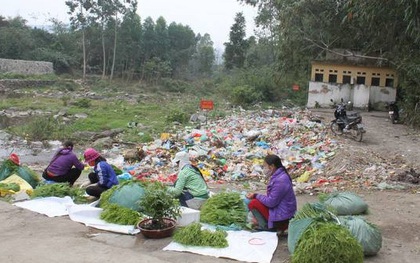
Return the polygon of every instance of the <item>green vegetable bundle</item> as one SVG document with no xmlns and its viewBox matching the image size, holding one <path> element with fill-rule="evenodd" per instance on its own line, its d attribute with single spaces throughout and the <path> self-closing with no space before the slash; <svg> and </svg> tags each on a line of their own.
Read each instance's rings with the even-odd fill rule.
<svg viewBox="0 0 420 263">
<path fill-rule="evenodd" d="M 76 204 L 77 203 L 86 203 L 87 201 L 86 197 L 84 197 L 85 191 L 84 189 L 76 188 L 72 187 L 67 183 L 54 183 L 50 184 L 42 184 L 37 187 L 33 192 L 31 195 L 31 198 L 46 197 L 52 197 L 50 196 L 61 197 L 70 196 Z"/>
<path fill-rule="evenodd" d="M 202 246 L 209 247 L 224 248 L 228 246 L 228 243 L 226 238 L 227 234 L 226 231 L 221 230 L 211 231 L 206 229 L 202 230 L 200 223 L 193 223 L 181 229 L 177 229 L 173 237 L 174 241 L 184 245 L 195 246 Z"/>
<path fill-rule="evenodd" d="M 359 243 L 346 228 L 343 227 L 334 223 L 317 223 L 311 225 L 304 233 L 300 239 L 292 256 L 292 263 L 334 263 L 338 262 L 343 263 L 363 263 L 363 251 L 362 247 Z"/>
<path fill-rule="evenodd" d="M 289 252 L 293 254 L 296 248 L 298 242 L 302 237 L 303 233 L 310 227 L 318 222 L 332 222 L 336 223 L 338 221 L 337 218 L 330 208 L 325 205 L 321 203 L 306 203 L 295 215 L 293 219 L 290 222 L 288 232 L 288 246 Z"/>
<path fill-rule="evenodd" d="M 229 226 L 233 224 L 243 227 L 246 225 L 247 213 L 245 205 L 239 193 L 235 192 L 223 192 L 215 195 L 211 197 L 202 205 L 200 215 L 200 222 L 216 225 Z"/>
<path fill-rule="evenodd" d="M 298 210 L 293 219 L 295 220 L 299 219 L 308 218 L 318 218 L 322 219 L 326 221 L 332 220 L 335 215 L 335 210 L 331 207 L 321 203 L 306 203 L 302 208 Z"/>
<path fill-rule="evenodd" d="M 109 204 L 104 209 L 100 215 L 100 218 L 105 221 L 109 223 L 112 223 L 122 225 L 137 225 L 138 222 L 142 219 L 143 219 L 143 215 L 138 212 L 122 206 L 115 204 Z"/>
</svg>

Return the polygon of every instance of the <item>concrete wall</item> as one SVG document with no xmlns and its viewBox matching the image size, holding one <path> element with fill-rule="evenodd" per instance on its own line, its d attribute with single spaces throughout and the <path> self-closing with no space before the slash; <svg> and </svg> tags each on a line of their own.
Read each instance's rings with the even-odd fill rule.
<svg viewBox="0 0 420 263">
<path fill-rule="evenodd" d="M 354 107 L 366 109 L 369 103 L 373 105 L 380 102 L 384 102 L 395 101 L 396 97 L 396 89 L 391 87 L 382 87 L 361 85 L 339 84 L 334 84 L 319 82 L 314 82 L 310 81 L 309 86 L 307 108 L 314 108 L 317 101 L 320 107 L 327 107 L 331 106 L 331 99 L 336 102 L 340 102 L 342 98 L 345 102 L 352 101 Z"/>
<path fill-rule="evenodd" d="M 53 66 L 53 62 L 35 61 L 16 60 L 6 59 L 0 59 L 0 73 L 14 73 L 32 75 L 48 74 L 52 74 L 54 73 Z"/>
</svg>

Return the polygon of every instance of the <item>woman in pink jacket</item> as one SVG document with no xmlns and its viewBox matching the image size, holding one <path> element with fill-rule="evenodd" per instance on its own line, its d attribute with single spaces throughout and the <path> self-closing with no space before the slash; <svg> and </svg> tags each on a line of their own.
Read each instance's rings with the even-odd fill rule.
<svg viewBox="0 0 420 263">
<path fill-rule="evenodd" d="M 270 177 L 267 189 L 266 194 L 248 193 L 246 197 L 250 200 L 248 207 L 258 222 L 258 230 L 279 231 L 283 231 L 287 229 L 289 220 L 293 217 L 297 209 L 297 203 L 295 194 L 293 190 L 292 180 L 286 169 L 282 164 L 280 158 L 276 155 L 267 155 L 264 160 L 263 166 L 265 174 Z"/>
</svg>

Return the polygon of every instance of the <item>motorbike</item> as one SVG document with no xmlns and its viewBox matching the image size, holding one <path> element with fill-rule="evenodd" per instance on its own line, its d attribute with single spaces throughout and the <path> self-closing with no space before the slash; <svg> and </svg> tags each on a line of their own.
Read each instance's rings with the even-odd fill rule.
<svg viewBox="0 0 420 263">
<path fill-rule="evenodd" d="M 391 101 L 393 102 L 387 103 L 387 107 L 389 112 L 389 117 L 392 124 L 396 124 L 398 122 L 399 118 L 399 109 L 395 101 Z"/>
<path fill-rule="evenodd" d="M 336 109 L 335 107 L 334 115 L 335 119 L 331 121 L 330 130 L 336 135 L 349 135 L 353 139 L 360 142 L 363 138 L 363 134 L 366 132 L 362 123 L 362 116 L 357 112 L 347 114 L 346 105 L 342 99 L 341 103 L 336 104 Z"/>
</svg>

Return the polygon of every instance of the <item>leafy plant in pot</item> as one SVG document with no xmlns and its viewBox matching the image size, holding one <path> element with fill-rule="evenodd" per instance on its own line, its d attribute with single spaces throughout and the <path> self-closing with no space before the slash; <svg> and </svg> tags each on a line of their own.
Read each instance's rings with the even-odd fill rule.
<svg viewBox="0 0 420 263">
<path fill-rule="evenodd" d="M 181 213 L 181 209 L 178 200 L 173 197 L 167 190 L 165 185 L 159 182 L 151 182 L 146 185 L 144 196 L 139 200 L 139 209 L 145 214 L 150 217 L 141 221 L 140 221 L 137 226 L 145 237 L 150 238 L 162 238 L 171 236 L 176 226 L 176 219 Z"/>
</svg>

